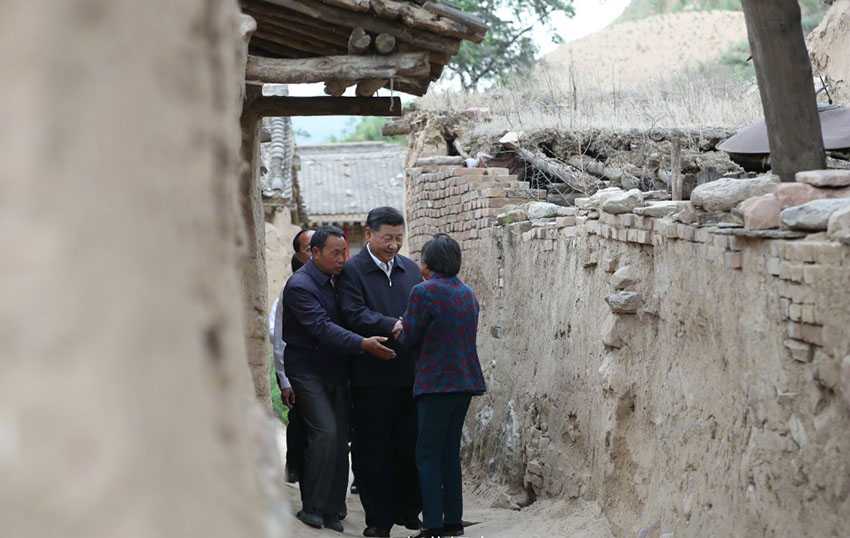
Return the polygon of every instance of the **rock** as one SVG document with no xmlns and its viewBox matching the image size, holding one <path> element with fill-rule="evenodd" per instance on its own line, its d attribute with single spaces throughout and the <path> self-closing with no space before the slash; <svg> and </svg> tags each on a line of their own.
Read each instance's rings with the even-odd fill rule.
<svg viewBox="0 0 850 538">
<path fill-rule="evenodd" d="M 619 291 L 628 289 L 634 286 L 640 280 L 636 269 L 631 266 L 623 266 L 616 271 L 612 276 L 611 283 L 615 290 Z"/>
<path fill-rule="evenodd" d="M 706 214 L 699 210 L 690 202 L 689 202 L 684 205 L 682 210 L 673 217 L 673 220 L 685 224 L 694 224 L 698 219 L 700 214 Z"/>
<path fill-rule="evenodd" d="M 809 363 L 812 361 L 813 353 L 813 349 L 811 345 L 801 341 L 790 339 L 786 339 L 784 342 L 784 346 L 788 349 L 793 359 L 799 362 L 805 363 Z"/>
<path fill-rule="evenodd" d="M 806 446 L 807 442 L 807 435 L 803 423 L 796 415 L 792 415 L 788 422 L 788 426 L 792 438 L 799 447 L 802 448 Z"/>
<path fill-rule="evenodd" d="M 834 239 L 842 237 L 850 237 L 850 206 L 836 211 L 829 217 L 827 228 L 828 236 Z"/>
<path fill-rule="evenodd" d="M 615 348 L 620 348 L 624 345 L 625 329 L 625 322 L 622 317 L 612 313 L 608 315 L 603 323 L 602 330 L 602 337 L 603 343 L 606 347 Z"/>
<path fill-rule="evenodd" d="M 601 205 L 602 211 L 611 214 L 618 214 L 631 213 L 637 207 L 643 205 L 643 194 L 637 189 L 633 189 L 626 192 L 620 193 L 611 193 Z"/>
<path fill-rule="evenodd" d="M 642 207 L 638 207 L 633 210 L 636 215 L 656 218 L 661 218 L 680 211 L 684 209 L 688 204 L 688 202 L 674 201 L 662 201 L 658 202 L 649 202 L 649 205 Z"/>
<path fill-rule="evenodd" d="M 830 389 L 836 389 L 840 384 L 842 372 L 841 373 L 842 366 L 839 361 L 821 349 L 819 349 L 815 354 L 812 366 L 813 377 L 823 386 Z"/>
<path fill-rule="evenodd" d="M 669 191 L 665 190 L 653 190 L 642 193 L 644 194 L 644 200 L 663 201 L 671 201 L 671 195 Z"/>
<path fill-rule="evenodd" d="M 772 194 L 768 194 L 751 198 L 744 201 L 740 205 L 740 209 L 743 214 L 744 224 L 744 229 L 757 230 L 779 228 L 780 224 L 780 219 L 779 217 L 781 210 L 778 199 Z"/>
<path fill-rule="evenodd" d="M 850 409 L 850 354 L 841 361 L 840 376 L 840 386 L 843 397 L 846 404 Z"/>
<path fill-rule="evenodd" d="M 779 185 L 774 193 L 778 200 L 782 209 L 800 205 L 814 200 L 835 198 L 850 197 L 850 187 L 826 189 L 815 187 L 811 185 L 803 183 L 783 183 Z"/>
<path fill-rule="evenodd" d="M 522 137 L 523 139 L 524 133 L 523 131 L 517 132 L 512 131 L 507 133 L 498 141 L 503 145 L 508 148 L 513 149 L 517 149 L 519 146 L 519 142 Z"/>
<path fill-rule="evenodd" d="M 556 217 L 558 214 L 560 207 L 558 205 L 546 202 L 531 202 L 526 209 L 527 218 L 531 220 Z"/>
<path fill-rule="evenodd" d="M 697 186 L 691 194 L 691 201 L 696 207 L 701 207 L 707 211 L 729 211 L 739 203 L 749 198 L 773 192 L 779 183 L 779 178 L 773 174 L 750 179 L 742 179 L 724 178 Z"/>
<path fill-rule="evenodd" d="M 612 312 L 620 314 L 635 314 L 644 303 L 643 297 L 640 293 L 631 291 L 620 291 L 605 298 Z"/>
<path fill-rule="evenodd" d="M 603 259 L 602 266 L 603 270 L 608 273 L 614 273 L 618 267 L 619 261 L 619 256 L 614 256 L 610 257 L 607 257 Z"/>
<path fill-rule="evenodd" d="M 850 206 L 850 198 L 840 198 L 834 199 L 814 200 L 801 205 L 788 208 L 783 210 L 780 214 L 781 221 L 784 226 L 793 230 L 798 230 L 815 232 L 827 230 L 829 218 L 839 210 Z"/>
<path fill-rule="evenodd" d="M 812 171 L 797 172 L 795 178 L 798 183 L 803 183 L 818 187 L 845 187 L 850 186 L 850 170 L 814 170 Z"/>
<path fill-rule="evenodd" d="M 578 209 L 575 207 L 559 207 L 558 213 L 557 217 L 572 216 L 576 216 Z"/>
<path fill-rule="evenodd" d="M 507 225 L 512 223 L 521 222 L 528 220 L 528 217 L 525 210 L 518 208 L 506 212 L 501 214 L 497 216 L 497 220 L 498 224 L 503 225 Z"/>
</svg>

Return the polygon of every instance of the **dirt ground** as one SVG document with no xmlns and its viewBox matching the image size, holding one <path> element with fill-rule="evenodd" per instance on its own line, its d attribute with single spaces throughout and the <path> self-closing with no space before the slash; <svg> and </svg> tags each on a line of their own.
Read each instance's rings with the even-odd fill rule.
<svg viewBox="0 0 850 538">
<path fill-rule="evenodd" d="M 467 536 L 471 538 L 526 538 L 549 537 L 593 538 L 613 538 L 606 519 L 601 514 L 597 504 L 590 502 L 538 501 L 519 511 L 492 507 L 486 496 L 477 494 L 468 487 L 464 495 L 465 508 L 464 519 L 472 524 L 467 527 Z M 345 529 L 343 536 L 361 536 L 365 526 L 365 515 L 358 496 L 349 494 L 347 502 L 348 516 L 344 521 Z M 339 535 L 333 531 L 325 529 L 318 530 L 307 527 L 293 517 L 289 536 L 293 538 L 326 538 Z M 287 499 L 294 515 L 300 507 L 298 484 L 287 484 Z M 282 460 L 285 455 L 285 429 L 282 425 L 278 432 L 278 442 Z M 406 529 L 396 526 L 391 533 L 392 538 L 402 538 L 410 535 Z"/>
</svg>

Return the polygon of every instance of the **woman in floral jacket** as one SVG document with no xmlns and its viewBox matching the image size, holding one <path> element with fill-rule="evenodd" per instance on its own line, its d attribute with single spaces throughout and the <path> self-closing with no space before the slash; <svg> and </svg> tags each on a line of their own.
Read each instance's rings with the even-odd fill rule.
<svg viewBox="0 0 850 538">
<path fill-rule="evenodd" d="M 463 535 L 460 443 L 463 424 L 472 396 L 482 394 L 486 388 L 477 353 L 476 341 L 479 306 L 473 291 L 457 277 L 461 264 L 461 250 L 457 242 L 447 235 L 439 233 L 426 243 L 422 250 L 420 268 L 426 280 L 412 288 L 398 340 L 416 349 L 414 396 L 417 400 L 419 430 L 416 453 L 423 503 L 423 528 L 418 538 Z"/>
</svg>

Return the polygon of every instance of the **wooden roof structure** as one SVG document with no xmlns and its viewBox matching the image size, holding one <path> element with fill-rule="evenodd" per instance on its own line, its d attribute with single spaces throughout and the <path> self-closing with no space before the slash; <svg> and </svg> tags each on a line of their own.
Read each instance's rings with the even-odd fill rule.
<svg viewBox="0 0 850 538">
<path fill-rule="evenodd" d="M 249 43 L 249 55 L 246 79 L 249 83 L 301 83 L 324 82 L 326 95 L 340 97 L 348 87 L 355 86 L 361 105 L 370 106 L 364 99 L 372 96 L 381 87 L 418 96 L 424 95 L 432 82 L 438 80 L 449 61 L 459 50 L 463 40 L 479 43 L 484 39 L 488 28 L 479 17 L 465 13 L 450 3 L 437 0 L 240 0 L 242 11 L 256 20 L 257 27 Z M 361 113 L 368 114 L 373 111 L 364 109 Z"/>
</svg>

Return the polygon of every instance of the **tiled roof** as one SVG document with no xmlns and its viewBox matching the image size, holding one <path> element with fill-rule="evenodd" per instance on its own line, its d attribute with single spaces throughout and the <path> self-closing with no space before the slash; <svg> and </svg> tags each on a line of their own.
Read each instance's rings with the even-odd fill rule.
<svg viewBox="0 0 850 538">
<path fill-rule="evenodd" d="M 309 145 L 299 145 L 296 151 L 300 161 L 299 183 L 308 216 L 333 215 L 346 215 L 360 220 L 363 214 L 376 207 L 388 205 L 403 210 L 403 168 L 405 149 L 397 145 L 380 142 L 364 142 Z"/>
</svg>

